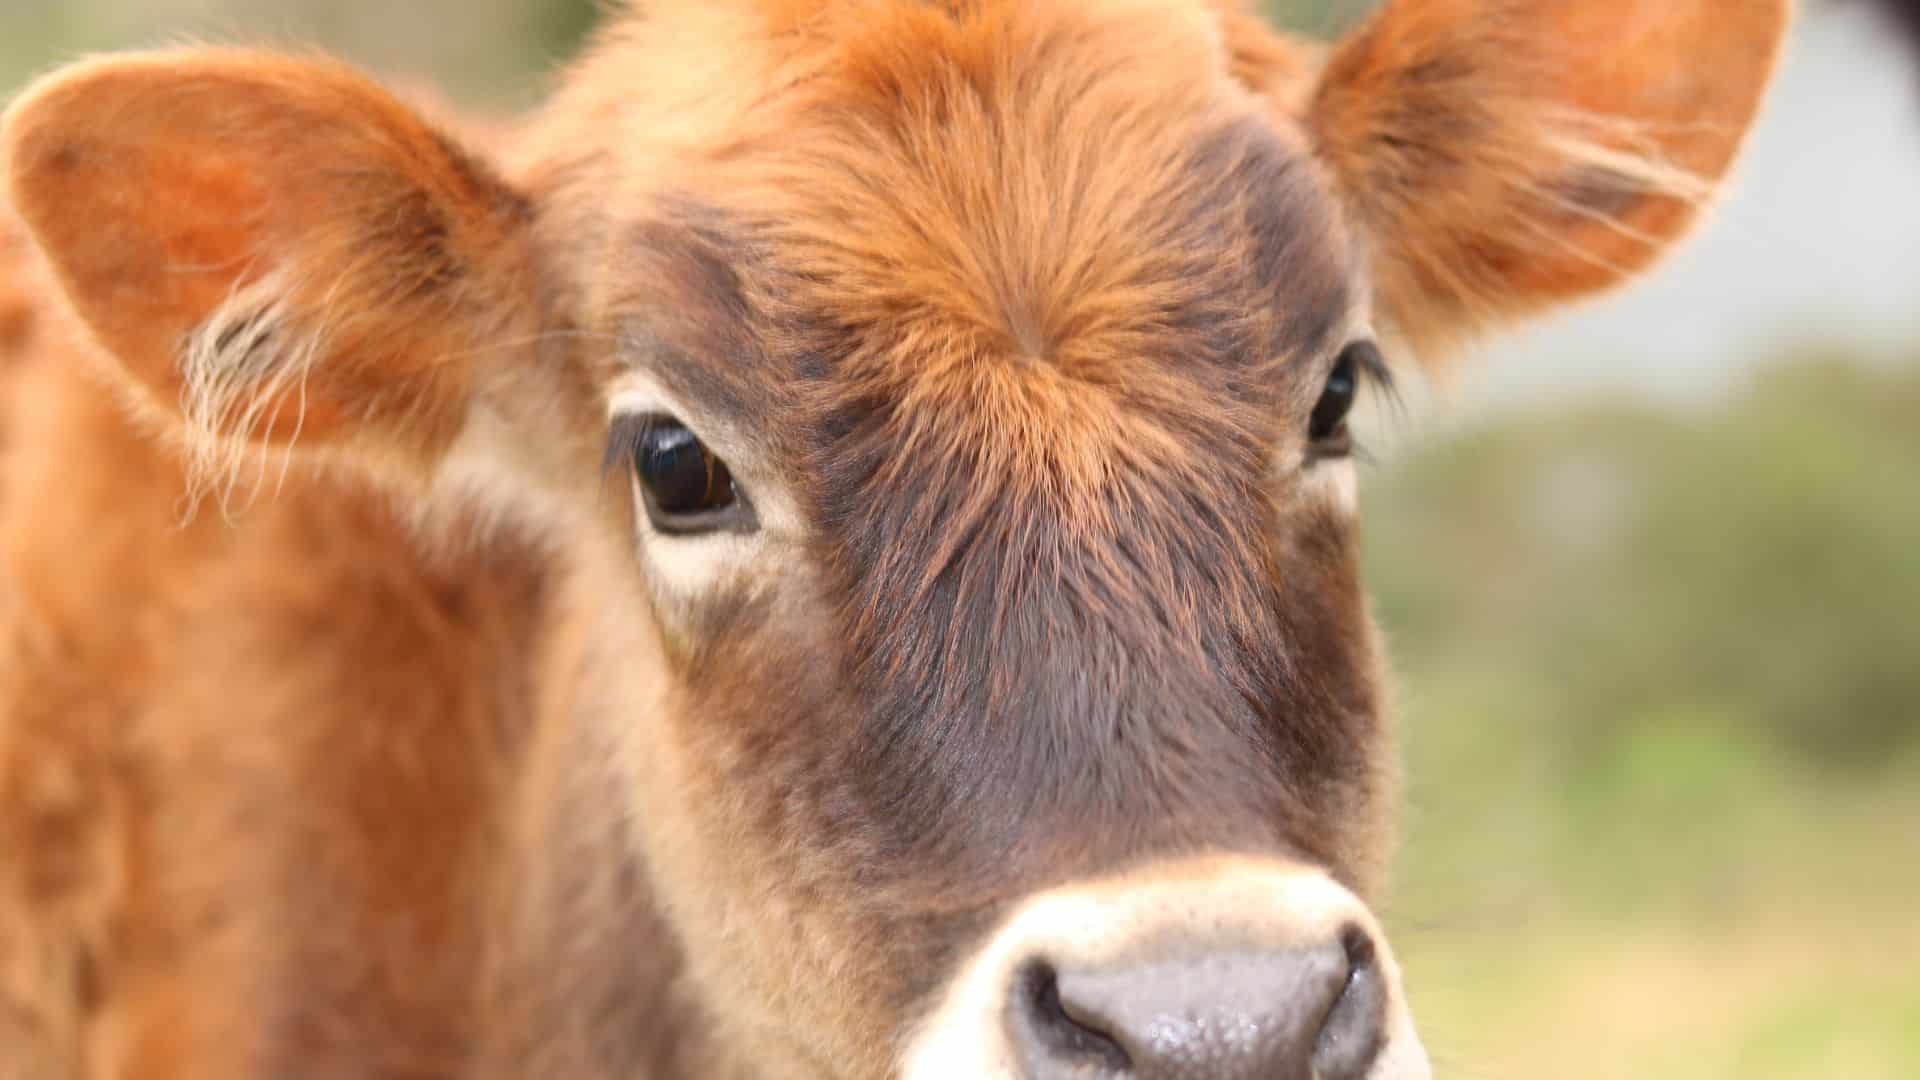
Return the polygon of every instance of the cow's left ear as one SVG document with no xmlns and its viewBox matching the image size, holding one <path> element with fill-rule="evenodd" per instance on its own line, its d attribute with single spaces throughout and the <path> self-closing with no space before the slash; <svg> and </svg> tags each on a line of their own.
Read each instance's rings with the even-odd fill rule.
<svg viewBox="0 0 1920 1080">
<path fill-rule="evenodd" d="M 162 410 L 182 412 L 200 439 L 245 445 L 300 443 L 365 451 L 408 467 L 429 467 L 460 431 L 476 380 L 475 357 L 497 353 L 500 342 L 527 338 L 537 317 L 528 208 L 510 188 L 386 91 L 337 64 L 242 51 L 193 50 L 115 58 L 79 65 L 32 88 L 5 117 L 3 141 L 10 197 L 77 311 L 137 389 Z"/>
<path fill-rule="evenodd" d="M 1790 16 L 1790 0 L 1393 0 L 1334 47 L 1296 106 L 1372 253 L 1378 301 L 1388 321 L 1418 345 L 1445 346 L 1479 330 L 1611 287 L 1649 266 L 1690 228 L 1727 174 L 1770 80 Z"/>
</svg>

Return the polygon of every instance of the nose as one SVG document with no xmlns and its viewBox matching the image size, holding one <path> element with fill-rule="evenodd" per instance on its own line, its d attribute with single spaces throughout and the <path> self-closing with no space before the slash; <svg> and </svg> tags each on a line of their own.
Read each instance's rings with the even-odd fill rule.
<svg viewBox="0 0 1920 1080">
<path fill-rule="evenodd" d="M 1429 1080 L 1432 1071 L 1415 1030 L 1392 953 L 1375 919 L 1358 897 L 1315 868 L 1269 859 L 1211 857 L 1142 866 L 1121 876 L 1066 885 L 1027 899 L 955 973 L 905 1040 L 900 1060 L 901 1080 Z"/>
<path fill-rule="evenodd" d="M 1356 924 L 1318 945 L 1281 949 L 1188 949 L 1128 963 L 1069 967 L 1038 958 L 1021 967 L 1007 1011 L 1008 1036 L 1023 1075 L 1038 1080 L 1096 1077 L 1135 1080 L 1365 1080 L 1385 1042 L 1386 993 L 1371 936 Z"/>
</svg>

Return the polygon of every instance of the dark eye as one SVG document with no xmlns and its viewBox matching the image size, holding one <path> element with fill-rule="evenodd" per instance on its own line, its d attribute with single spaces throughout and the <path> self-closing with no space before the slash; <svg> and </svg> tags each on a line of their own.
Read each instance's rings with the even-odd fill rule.
<svg viewBox="0 0 1920 1080">
<path fill-rule="evenodd" d="M 649 520 L 662 533 L 687 534 L 742 528 L 751 522 L 729 469 L 683 424 L 668 416 L 647 416 L 625 421 L 615 430 L 615 444 L 628 455 Z"/>
<path fill-rule="evenodd" d="M 1309 433 L 1315 454 L 1330 457 L 1344 456 L 1352 447 L 1346 423 L 1358 398 L 1363 377 L 1386 370 L 1377 346 L 1368 340 L 1351 344 L 1343 349 L 1327 378 L 1322 394 L 1311 415 Z"/>
</svg>

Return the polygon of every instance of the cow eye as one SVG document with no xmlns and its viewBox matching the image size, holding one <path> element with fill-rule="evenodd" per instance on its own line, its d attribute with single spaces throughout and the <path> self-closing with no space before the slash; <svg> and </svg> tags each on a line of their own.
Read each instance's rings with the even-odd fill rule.
<svg viewBox="0 0 1920 1080">
<path fill-rule="evenodd" d="M 751 517 L 728 466 L 682 423 L 669 416 L 652 415 L 622 421 L 615 430 L 615 444 L 628 460 L 643 506 L 654 528 L 663 533 L 685 535 L 727 530 L 740 531 L 751 526 Z"/>
<path fill-rule="evenodd" d="M 1309 432 L 1313 453 L 1319 457 L 1342 457 L 1350 453 L 1352 442 L 1347 422 L 1359 395 L 1363 379 L 1370 376 L 1379 377 L 1387 368 L 1376 344 L 1370 341 L 1360 341 L 1348 345 L 1342 350 L 1328 376 L 1321 395 L 1311 414 Z"/>
</svg>

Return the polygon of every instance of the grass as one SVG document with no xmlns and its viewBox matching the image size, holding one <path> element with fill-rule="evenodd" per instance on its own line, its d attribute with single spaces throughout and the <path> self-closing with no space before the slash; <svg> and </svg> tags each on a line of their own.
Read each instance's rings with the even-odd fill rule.
<svg viewBox="0 0 1920 1080">
<path fill-rule="evenodd" d="M 1414 951 L 1410 967 L 1418 1008 L 1442 1077 L 1676 1080 L 1868 1080 L 1912 1077 L 1920 1060 L 1920 970 L 1903 961 L 1920 954 L 1920 929 L 1890 912 L 1870 921 L 1791 909 L 1775 915 L 1719 923 L 1554 921 L 1489 934 L 1456 936 L 1443 947 Z"/>
</svg>

